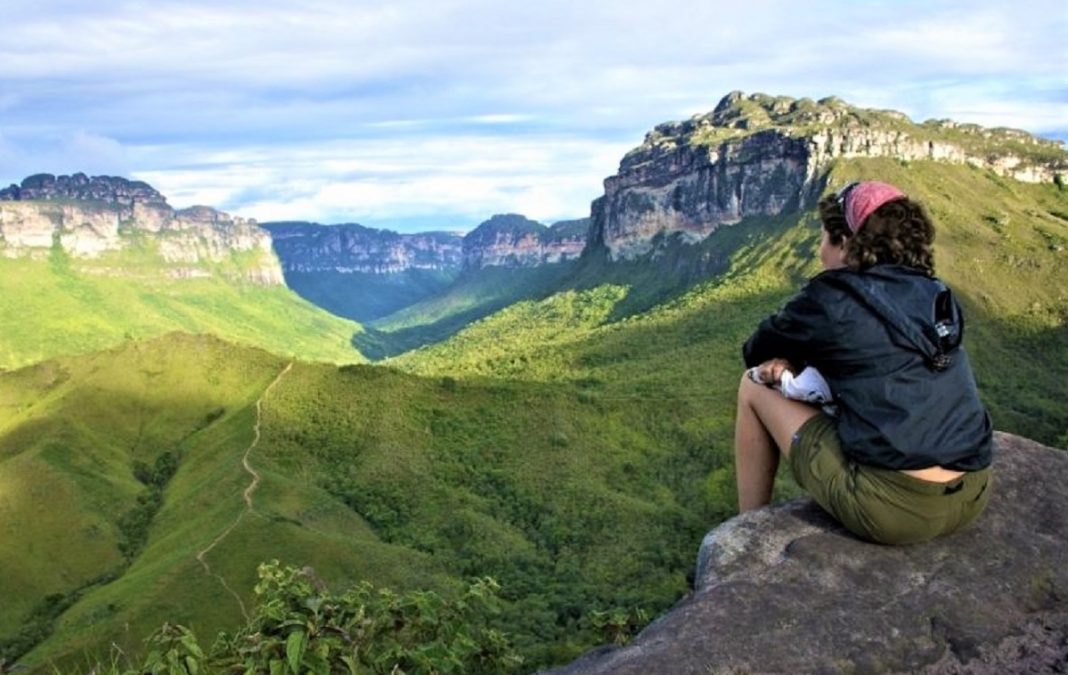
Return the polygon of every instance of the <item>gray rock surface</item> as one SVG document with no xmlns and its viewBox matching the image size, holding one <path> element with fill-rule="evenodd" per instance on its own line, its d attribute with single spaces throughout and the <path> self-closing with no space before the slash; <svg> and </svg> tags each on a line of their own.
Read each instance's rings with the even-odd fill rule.
<svg viewBox="0 0 1068 675">
<path fill-rule="evenodd" d="M 573 675 L 601 673 L 873 673 L 896 672 L 947 673 L 1035 673 L 1068 671 L 1068 453 L 1008 434 L 996 434 L 994 489 L 988 509 L 969 529 L 933 542 L 901 548 L 868 544 L 849 535 L 806 497 L 737 517 L 710 531 L 698 555 L 695 590 L 623 648 L 599 648 L 553 673 Z"/>
<path fill-rule="evenodd" d="M 286 272 L 314 273 L 321 272 L 380 274 L 397 274 L 411 269 L 445 271 L 459 269 L 462 259 L 462 236 L 456 233 L 430 232 L 415 234 L 401 234 L 387 230 L 368 228 L 354 223 L 331 225 L 294 221 L 261 224 L 272 235 L 274 246 Z"/>
<path fill-rule="evenodd" d="M 499 214 L 482 223 L 463 238 L 463 265 L 466 270 L 479 269 L 489 267 L 526 268 L 578 259 L 585 247 L 588 224 L 584 221 L 565 221 L 550 227 L 516 214 Z"/>
</svg>

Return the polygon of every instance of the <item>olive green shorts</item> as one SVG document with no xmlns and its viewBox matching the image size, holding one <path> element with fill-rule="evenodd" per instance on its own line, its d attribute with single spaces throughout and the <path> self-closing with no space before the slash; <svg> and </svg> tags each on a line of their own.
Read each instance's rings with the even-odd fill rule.
<svg viewBox="0 0 1068 675">
<path fill-rule="evenodd" d="M 884 544 L 905 544 L 921 542 L 953 532 L 968 525 L 983 511 L 990 498 L 991 468 L 969 473 L 950 483 L 938 483 L 922 480 L 897 471 L 857 463 L 845 457 L 842 452 L 835 422 L 822 412 L 804 423 L 793 438 L 789 462 L 794 478 L 818 504 L 858 537 Z"/>
</svg>

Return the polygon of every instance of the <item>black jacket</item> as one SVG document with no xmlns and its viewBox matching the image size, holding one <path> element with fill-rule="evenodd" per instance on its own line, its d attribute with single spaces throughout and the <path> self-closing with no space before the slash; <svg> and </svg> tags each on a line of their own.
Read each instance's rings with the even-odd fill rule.
<svg viewBox="0 0 1068 675">
<path fill-rule="evenodd" d="M 943 283 L 910 267 L 880 264 L 861 272 L 845 269 L 825 271 L 812 279 L 779 313 L 764 320 L 742 349 L 747 368 L 773 358 L 785 358 L 797 367 L 816 366 L 829 384 L 839 410 L 838 430 L 845 455 L 858 462 L 891 469 L 916 469 L 939 465 L 955 470 L 974 471 L 990 465 L 992 430 L 990 420 L 978 397 L 972 371 L 960 342 L 964 326 L 959 306 Z"/>
</svg>

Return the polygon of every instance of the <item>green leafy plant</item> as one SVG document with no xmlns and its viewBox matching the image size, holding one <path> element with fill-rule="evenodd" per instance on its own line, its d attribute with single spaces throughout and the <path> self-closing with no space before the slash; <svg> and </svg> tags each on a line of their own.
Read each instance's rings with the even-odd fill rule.
<svg viewBox="0 0 1068 675">
<path fill-rule="evenodd" d="M 623 645 L 628 643 L 632 637 L 648 623 L 649 619 L 647 612 L 640 607 L 628 608 L 617 608 L 608 610 L 591 612 L 588 618 L 591 627 L 601 632 L 605 641 L 618 645 Z"/>
<path fill-rule="evenodd" d="M 278 675 L 349 673 L 430 674 L 467 673 L 507 673 L 515 670 L 522 662 L 503 633 L 488 624 L 497 611 L 498 584 L 491 578 L 477 579 L 460 597 L 448 598 L 430 591 L 415 591 L 401 594 L 363 582 L 339 595 L 328 591 L 309 568 L 300 569 L 273 561 L 258 566 L 259 581 L 255 587 L 257 607 L 249 623 L 233 636 L 221 632 L 207 654 L 201 648 L 194 633 L 183 626 L 166 623 L 147 640 L 150 649 L 141 667 L 123 671 L 113 664 L 110 674 L 195 675 L 202 673 L 267 673 Z"/>
</svg>

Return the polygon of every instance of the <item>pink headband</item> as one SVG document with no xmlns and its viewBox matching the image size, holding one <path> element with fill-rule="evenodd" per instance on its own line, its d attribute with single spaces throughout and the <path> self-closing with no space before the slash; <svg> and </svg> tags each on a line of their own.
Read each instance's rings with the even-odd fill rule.
<svg viewBox="0 0 1068 675">
<path fill-rule="evenodd" d="M 899 189 L 887 183 L 872 181 L 850 183 L 836 194 L 837 201 L 842 205 L 846 221 L 851 231 L 855 233 L 861 228 L 870 214 L 886 203 L 898 199 L 907 197 Z"/>
</svg>

